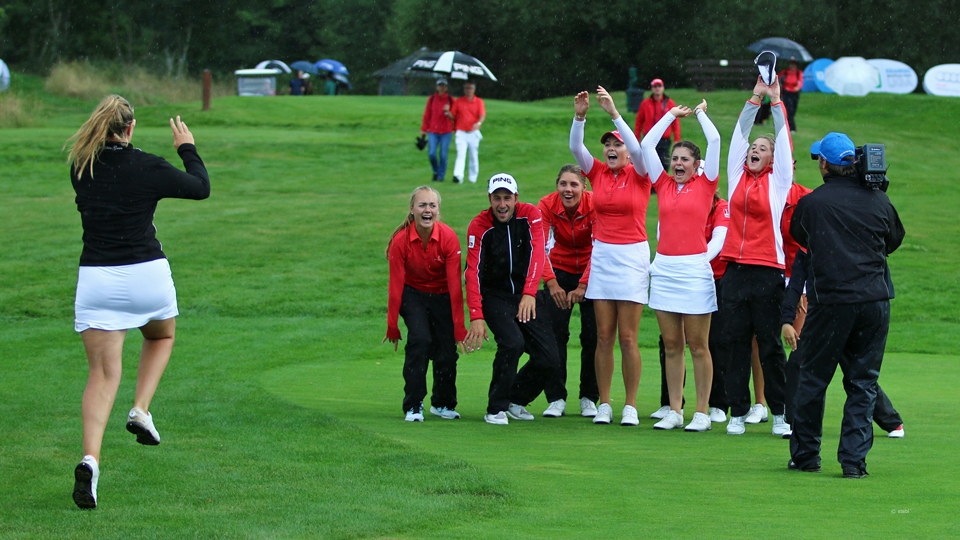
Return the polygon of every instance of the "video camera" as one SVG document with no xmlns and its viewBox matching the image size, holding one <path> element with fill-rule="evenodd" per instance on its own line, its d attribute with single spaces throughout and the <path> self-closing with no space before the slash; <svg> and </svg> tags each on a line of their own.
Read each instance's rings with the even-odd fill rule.
<svg viewBox="0 0 960 540">
<path fill-rule="evenodd" d="M 865 144 L 855 149 L 855 163 L 858 181 L 865 186 L 886 192 L 889 185 L 889 180 L 886 175 L 887 169 L 885 158 L 885 145 L 881 144 Z M 814 161 L 819 159 L 819 155 L 811 153 L 811 157 Z"/>
</svg>

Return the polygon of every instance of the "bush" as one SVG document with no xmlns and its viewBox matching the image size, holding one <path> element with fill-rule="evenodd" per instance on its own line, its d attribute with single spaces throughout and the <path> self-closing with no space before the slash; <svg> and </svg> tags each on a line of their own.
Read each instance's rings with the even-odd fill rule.
<svg viewBox="0 0 960 540">
<path fill-rule="evenodd" d="M 105 78 L 85 63 L 69 63 L 65 64 L 58 64 L 53 67 L 45 84 L 45 90 L 53 94 L 89 100 L 98 100 L 110 92 L 110 86 Z"/>
<path fill-rule="evenodd" d="M 0 128 L 21 127 L 26 127 L 30 125 L 31 116 L 28 111 L 29 107 L 26 101 L 11 93 L 0 93 Z"/>
<path fill-rule="evenodd" d="M 97 101 L 109 93 L 115 93 L 123 96 L 135 106 L 144 106 L 199 101 L 202 97 L 202 80 L 196 79 L 158 76 L 143 67 L 116 64 L 100 66 L 77 62 L 56 65 L 51 71 L 44 88 L 49 92 L 59 95 Z M 212 97 L 221 97 L 235 94 L 233 83 L 215 81 L 212 87 Z"/>
</svg>

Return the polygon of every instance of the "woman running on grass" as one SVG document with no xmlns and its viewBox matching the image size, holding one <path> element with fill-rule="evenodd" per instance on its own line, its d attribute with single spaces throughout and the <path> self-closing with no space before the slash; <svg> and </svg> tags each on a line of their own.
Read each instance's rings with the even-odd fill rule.
<svg viewBox="0 0 960 540">
<path fill-rule="evenodd" d="M 665 348 L 665 367 L 671 410 L 654 426 L 657 430 L 684 427 L 681 409 L 685 343 L 689 346 L 693 360 L 698 409 L 686 431 L 710 431 L 709 401 L 713 372 L 708 343 L 711 314 L 717 310 L 716 294 L 708 247 L 703 232 L 712 209 L 719 175 L 720 135 L 706 114 L 707 104 L 705 100 L 694 109 L 707 140 L 707 151 L 702 174 L 698 172 L 702 162 L 700 148 L 689 141 L 678 142 L 673 147 L 671 162 L 674 174 L 670 175 L 664 170 L 658 158 L 656 146 L 668 126 L 677 119 L 689 116 L 692 111 L 687 107 L 679 106 L 666 113 L 643 139 L 641 145 L 657 195 L 660 226 L 660 235 L 655 258 L 650 268 L 651 278 L 650 307 L 655 310 Z"/>
<path fill-rule="evenodd" d="M 393 343 L 396 351 L 401 335 L 398 325 L 398 315 L 403 317 L 408 333 L 403 371 L 405 396 L 403 402 L 406 421 L 423 422 L 423 400 L 427 394 L 426 375 L 428 362 L 433 359 L 433 386 L 430 413 L 445 419 L 458 419 L 456 381 L 458 355 L 457 342 L 465 353 L 463 342 L 467 333 L 464 322 L 463 295 L 461 284 L 461 254 L 459 238 L 450 227 L 440 221 L 440 193 L 428 186 L 420 186 L 413 191 L 407 217 L 395 230 L 387 249 L 390 271 L 386 341 Z"/>
<path fill-rule="evenodd" d="M 594 158 L 583 144 L 584 124 L 589 105 L 588 92 L 579 92 L 574 101 L 575 115 L 571 128 L 569 144 L 574 157 L 593 187 L 593 197 L 596 216 L 593 229 L 594 239 L 591 261 L 591 272 L 585 297 L 594 301 L 598 336 L 595 360 L 600 403 L 593 421 L 598 424 L 610 424 L 612 415 L 610 396 L 614 366 L 613 348 L 618 336 L 622 358 L 622 369 L 626 396 L 620 425 L 639 425 L 636 402 L 641 370 L 641 360 L 637 338 L 643 306 L 648 300 L 648 268 L 650 259 L 645 223 L 651 185 L 639 144 L 633 132 L 618 112 L 610 95 L 604 88 L 598 87 L 597 98 L 601 106 L 613 121 L 618 130 L 605 133 L 602 138 L 604 162 Z"/>
<path fill-rule="evenodd" d="M 163 198 L 204 199 L 210 195 L 209 177 L 195 147 L 193 135 L 179 117 L 170 120 L 174 144 L 187 172 L 180 171 L 161 158 L 136 149 L 130 144 L 136 123 L 132 105 L 122 97 L 114 95 L 106 97 L 70 141 L 71 178 L 82 223 L 83 241 L 75 303 L 75 331 L 80 332 L 89 363 L 89 375 L 82 403 L 84 457 L 75 470 L 74 500 L 80 508 L 96 508 L 101 443 L 121 378 L 123 343 L 128 329 L 138 328 L 143 336 L 134 401 L 126 426 L 143 445 L 158 445 L 161 441 L 148 408 L 170 357 L 175 337 L 175 318 L 178 314 L 176 293 L 168 262 L 155 235 L 153 220 L 158 201 Z"/>
</svg>

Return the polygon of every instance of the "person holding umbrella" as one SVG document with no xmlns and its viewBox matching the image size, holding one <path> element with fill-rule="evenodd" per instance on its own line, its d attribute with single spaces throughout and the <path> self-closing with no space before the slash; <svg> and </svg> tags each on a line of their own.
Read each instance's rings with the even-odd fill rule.
<svg viewBox="0 0 960 540">
<path fill-rule="evenodd" d="M 176 294 L 169 264 L 156 237 L 154 217 L 158 201 L 164 198 L 205 199 L 210 195 L 209 177 L 194 143 L 194 137 L 179 116 L 170 120 L 174 144 L 187 172 L 181 171 L 159 157 L 137 150 L 130 144 L 136 123 L 132 104 L 116 94 L 105 97 L 72 139 L 70 175 L 83 228 L 83 245 L 77 282 L 75 306 L 75 330 L 81 334 L 89 365 L 89 374 L 82 401 L 83 435 L 83 458 L 75 470 L 74 502 L 81 508 L 96 509 L 100 454 L 103 437 L 121 379 L 123 346 L 128 329 L 138 328 L 143 336 L 133 407 L 129 412 L 126 427 L 142 445 L 158 445 L 161 441 L 149 408 L 172 351 L 178 312 Z"/>
<path fill-rule="evenodd" d="M 581 91 L 574 100 L 575 114 L 570 131 L 569 146 L 578 164 L 593 186 L 595 214 L 591 268 L 585 298 L 594 301 L 598 337 L 595 361 L 600 402 L 593 423 L 610 424 L 612 417 L 610 395 L 614 365 L 613 347 L 619 336 L 625 394 L 621 425 L 639 426 L 636 403 L 641 370 L 641 360 L 637 338 L 643 306 L 648 300 L 648 270 L 650 258 L 645 222 L 651 187 L 640 145 L 630 128 L 616 109 L 612 98 L 603 87 L 598 87 L 597 98 L 602 108 L 612 119 L 617 130 L 606 132 L 601 138 L 605 162 L 594 158 L 583 144 L 584 127 L 589 104 L 589 94 Z"/>
<path fill-rule="evenodd" d="M 443 182 L 447 168 L 447 160 L 450 143 L 453 135 L 453 121 L 447 116 L 454 103 L 453 99 L 447 92 L 448 87 L 446 78 L 439 78 L 436 84 L 436 92 L 429 97 L 424 112 L 421 128 L 421 137 L 428 136 L 428 156 L 433 172 L 432 180 Z"/>
<path fill-rule="evenodd" d="M 478 148 L 482 136 L 479 130 L 486 117 L 485 108 L 483 100 L 475 95 L 476 85 L 471 81 L 466 81 L 463 85 L 464 96 L 457 99 L 446 115 L 455 122 L 457 156 L 455 161 L 454 178 L 454 183 L 463 183 L 468 152 L 469 154 L 469 181 L 475 184 L 479 175 Z"/>
<path fill-rule="evenodd" d="M 797 132 L 795 120 L 795 116 L 803 83 L 803 71 L 799 69 L 797 61 L 790 59 L 788 69 L 783 70 L 777 74 L 783 90 L 782 100 L 787 114 L 787 119 L 791 132 Z"/>
</svg>

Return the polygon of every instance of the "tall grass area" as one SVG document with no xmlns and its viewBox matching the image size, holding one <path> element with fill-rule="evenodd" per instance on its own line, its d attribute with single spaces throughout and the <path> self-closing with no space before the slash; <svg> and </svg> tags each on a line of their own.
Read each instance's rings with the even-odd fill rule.
<svg viewBox="0 0 960 540">
<path fill-rule="evenodd" d="M 44 86 L 45 90 L 51 94 L 89 100 L 97 100 L 109 93 L 118 93 L 139 106 L 145 106 L 196 101 L 202 94 L 202 80 L 197 78 L 163 76 L 155 74 L 142 67 L 117 64 L 98 66 L 85 62 L 60 63 L 52 68 Z M 226 81 L 217 81 L 211 88 L 212 97 L 220 97 L 236 94 L 235 87 Z"/>
<path fill-rule="evenodd" d="M 892 182 L 888 192 L 908 230 L 905 245 L 889 258 L 897 295 L 881 383 L 906 421 L 906 439 L 892 440 L 878 428 L 864 481 L 843 480 L 835 460 L 843 396 L 839 375 L 828 394 L 822 457 L 824 474 L 788 473 L 788 445 L 763 423 L 739 437 L 727 436 L 721 424 L 705 434 L 654 431 L 646 414 L 660 406 L 656 316 L 645 311 L 639 334 L 644 366 L 639 396 L 641 427 L 597 426 L 575 415 L 551 421 L 539 417 L 546 404 L 542 396 L 529 407 L 538 419 L 495 427 L 483 423 L 494 343 L 458 361 L 459 422 L 429 416 L 422 425 L 402 421 L 402 354 L 381 343 L 386 327 L 387 266 L 382 253 L 390 232 L 404 216 L 412 188 L 431 181 L 427 158 L 415 149 L 424 98 L 326 97 L 220 98 L 203 114 L 194 103 L 135 104 L 138 121 L 134 145 L 179 165 L 166 120 L 179 113 L 190 126 L 211 176 L 212 196 L 206 201 L 164 200 L 154 220 L 172 267 L 181 311 L 173 357 L 151 408 L 163 441 L 159 447 L 141 447 L 122 426 L 132 401 L 140 337 L 128 333 L 123 382 L 104 440 L 99 509 L 80 512 L 71 501 L 72 471 L 81 456 L 80 399 L 87 376 L 81 339 L 71 330 L 81 231 L 61 146 L 100 99 L 52 96 L 31 78 L 17 97 L 42 104 L 25 128 L 0 130 L 0 240 L 0 432 L 4 433 L 0 464 L 0 538 L 364 538 L 449 539 L 624 538 L 946 538 L 960 535 L 953 509 L 960 505 L 960 470 L 955 455 L 960 307 L 959 192 L 951 188 L 951 174 L 960 167 L 960 144 L 948 119 L 960 116 L 960 101 L 935 97 L 873 95 L 860 99 L 812 94 L 802 96 L 794 145 L 799 183 L 815 188 L 821 181 L 806 149 L 828 131 L 845 131 L 857 142 L 886 142 Z M 469 220 L 488 205 L 483 179 L 503 170 L 518 177 L 521 201 L 533 202 L 553 189 L 558 168 L 571 160 L 567 143 L 573 97 L 530 103 L 489 101 L 480 152 L 481 182 L 475 185 L 434 184 L 443 194 L 442 218 L 464 239 Z M 705 96 L 723 141 L 722 160 L 746 93 L 720 92 L 700 96 L 683 89 L 670 92 L 677 103 L 690 104 Z M 586 145 L 597 154 L 610 122 L 594 102 L 587 116 Z M 577 407 L 576 339 L 570 344 L 569 412 Z M 684 138 L 705 143 L 696 120 L 681 120 Z M 613 407 L 623 406 L 623 387 L 615 376 Z M 653 203 L 646 226 L 653 231 L 658 217 Z M 623 92 L 614 95 L 625 113 Z"/>
</svg>

